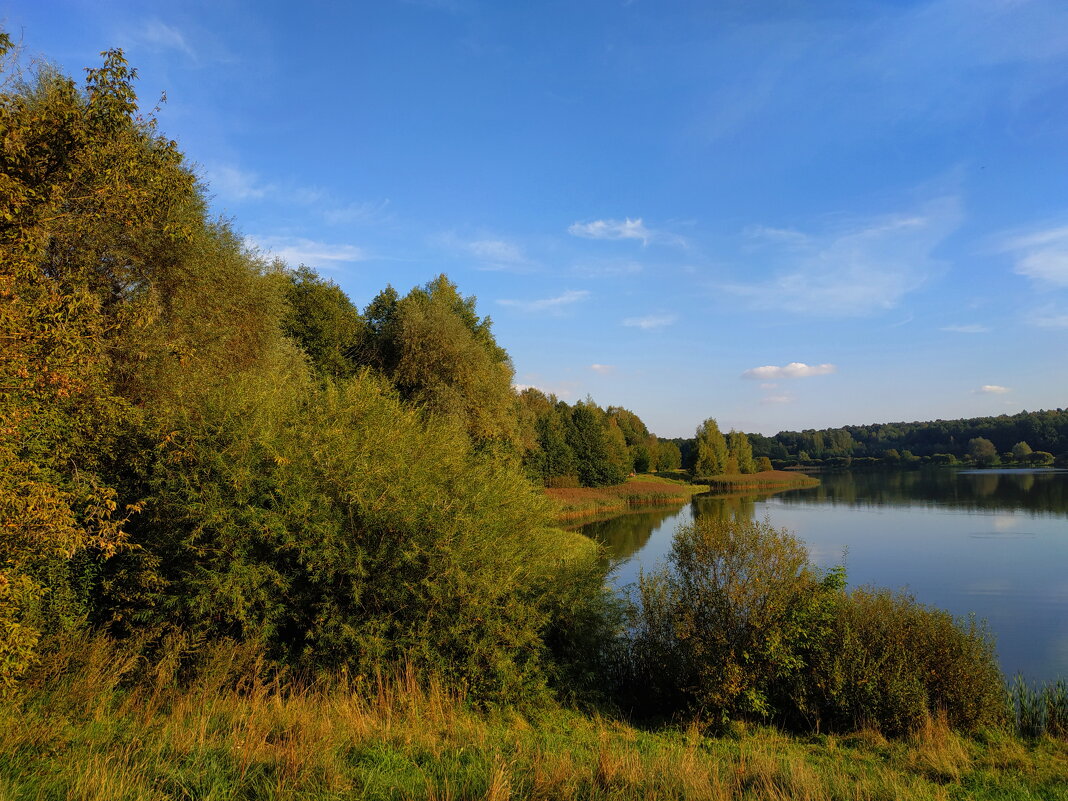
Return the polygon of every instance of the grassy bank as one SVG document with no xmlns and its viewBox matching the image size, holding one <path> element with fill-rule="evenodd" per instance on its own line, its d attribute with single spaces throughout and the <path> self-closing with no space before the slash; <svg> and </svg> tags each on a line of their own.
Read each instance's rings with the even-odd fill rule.
<svg viewBox="0 0 1068 801">
<path fill-rule="evenodd" d="M 796 472 L 777 470 L 770 470 L 751 474 L 725 474 L 694 478 L 693 483 L 707 485 L 712 492 L 748 490 L 779 490 L 815 486 L 819 484 L 819 479 Z"/>
<path fill-rule="evenodd" d="M 645 474 L 632 477 L 626 482 L 617 486 L 586 488 L 549 488 L 544 491 L 556 506 L 556 520 L 562 522 L 624 513 L 632 508 L 669 505 L 687 502 L 693 494 L 707 491 L 707 486 L 691 484 L 687 481 Z"/>
<path fill-rule="evenodd" d="M 77 666 L 52 671 L 41 683 L 31 681 L 20 698 L 0 705 L 0 799 L 98 799 L 104 801 L 167 799 L 519 799 L 898 799 L 1065 799 L 1068 742 L 1047 738 L 1024 741 L 1000 732 L 965 739 L 933 721 L 908 740 L 888 741 L 873 731 L 841 736 L 790 737 L 767 727 L 737 728 L 721 738 L 706 737 L 695 727 L 645 731 L 624 723 L 555 706 L 527 712 L 474 710 L 458 695 L 408 674 L 386 681 L 361 678 L 295 690 L 249 678 L 247 658 L 237 649 L 217 648 L 211 667 L 180 691 L 165 670 L 133 690 L 115 689 L 121 673 L 131 667 L 99 641 L 82 648 Z"/>
</svg>

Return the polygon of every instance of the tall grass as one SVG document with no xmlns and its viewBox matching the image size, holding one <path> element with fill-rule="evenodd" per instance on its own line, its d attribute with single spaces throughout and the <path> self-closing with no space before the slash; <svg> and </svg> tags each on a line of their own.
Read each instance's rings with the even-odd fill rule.
<svg viewBox="0 0 1068 801">
<path fill-rule="evenodd" d="M 1062 738 L 1068 738 L 1068 682 L 1061 680 L 1041 686 L 1036 686 L 1025 681 L 1022 676 L 1017 676 L 1009 688 L 1010 700 L 1017 732 L 1021 737 L 1034 738 L 1045 735 Z"/>
<path fill-rule="evenodd" d="M 875 732 L 794 739 L 770 728 L 736 725 L 722 738 L 709 738 L 695 725 L 649 732 L 613 719 L 549 705 L 523 715 L 508 709 L 478 711 L 458 692 L 404 667 L 386 676 L 337 676 L 306 682 L 266 672 L 255 650 L 223 642 L 204 649 L 194 671 L 174 657 L 151 663 L 102 639 L 81 639 L 57 647 L 23 687 L 22 696 L 0 708 L 0 799 L 131 799 L 522 799 L 837 799 L 1056 798 L 1062 790 L 1068 743 L 1048 738 L 1025 743 L 996 732 L 975 740 L 952 733 L 944 720 L 933 719 L 906 740 L 888 741 Z"/>
</svg>

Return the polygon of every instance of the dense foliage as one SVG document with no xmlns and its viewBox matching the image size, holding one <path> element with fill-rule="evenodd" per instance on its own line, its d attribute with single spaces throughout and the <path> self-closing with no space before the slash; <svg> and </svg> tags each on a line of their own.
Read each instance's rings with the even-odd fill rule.
<svg viewBox="0 0 1068 801">
<path fill-rule="evenodd" d="M 519 395 L 519 415 L 525 465 L 529 476 L 549 487 L 606 486 L 621 483 L 631 473 L 678 469 L 682 457 L 672 442 L 663 442 L 653 435 L 637 415 L 621 407 L 600 408 L 590 397 L 571 406 L 534 388 L 525 388 Z"/>
<path fill-rule="evenodd" d="M 361 315 L 338 288 L 307 270 L 266 263 L 245 249 L 226 224 L 208 219 L 201 189 L 176 146 L 137 113 L 132 72 L 119 51 L 111 51 L 82 88 L 47 67 L 13 80 L 0 99 L 0 330 L 4 351 L 0 372 L 0 687 L 10 687 L 42 648 L 41 635 L 93 625 L 118 636 L 158 642 L 177 634 L 198 641 L 231 639 L 256 645 L 281 665 L 369 672 L 403 659 L 465 684 L 477 698 L 530 698 L 574 663 L 584 632 L 597 630 L 605 599 L 596 549 L 586 539 L 549 528 L 549 505 L 519 468 L 516 405 L 507 353 L 494 342 L 489 324 L 443 275 L 401 299 L 388 288 Z"/>
</svg>

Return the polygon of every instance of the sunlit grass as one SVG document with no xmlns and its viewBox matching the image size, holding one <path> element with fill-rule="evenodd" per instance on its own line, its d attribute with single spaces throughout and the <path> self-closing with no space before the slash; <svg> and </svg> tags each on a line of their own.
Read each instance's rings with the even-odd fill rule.
<svg viewBox="0 0 1068 801">
<path fill-rule="evenodd" d="M 179 690 L 173 678 L 157 671 L 159 682 L 140 680 L 127 690 L 118 688 L 138 667 L 101 639 L 71 645 L 48 672 L 30 678 L 22 696 L 0 708 L 0 798 L 5 799 L 337 799 L 813 799 L 1052 799 L 1065 797 L 1068 742 L 1046 736 L 1024 742 L 1000 731 L 966 739 L 934 719 L 908 739 L 889 741 L 873 730 L 838 736 L 790 737 L 772 728 L 736 725 L 724 737 L 710 738 L 694 725 L 647 731 L 613 719 L 552 706 L 522 713 L 510 710 L 477 711 L 459 694 L 404 669 L 391 677 L 338 677 L 306 686 L 260 678 L 256 658 L 237 646 L 218 646 L 196 677 Z"/>
<path fill-rule="evenodd" d="M 632 508 L 673 505 L 686 502 L 694 494 L 706 491 L 706 487 L 645 474 L 632 477 L 622 484 L 608 487 L 580 488 L 547 488 L 545 493 L 555 505 L 557 521 L 563 521 L 586 517 L 599 516 L 614 512 L 623 513 Z"/>
</svg>

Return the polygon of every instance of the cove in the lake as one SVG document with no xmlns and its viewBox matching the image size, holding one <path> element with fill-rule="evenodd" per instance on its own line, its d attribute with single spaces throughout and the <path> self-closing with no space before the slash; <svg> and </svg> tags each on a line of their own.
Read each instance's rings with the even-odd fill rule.
<svg viewBox="0 0 1068 801">
<path fill-rule="evenodd" d="M 1002 668 L 1008 678 L 1020 672 L 1029 680 L 1046 681 L 1068 677 L 1068 471 L 964 471 L 927 469 L 910 471 L 825 473 L 818 487 L 757 496 L 697 496 L 682 508 L 640 512 L 582 526 L 582 532 L 605 544 L 614 565 L 613 582 L 621 588 L 635 582 L 641 569 L 649 571 L 667 558 L 676 526 L 701 515 L 769 518 L 774 525 L 791 530 L 807 544 L 813 563 L 824 568 L 845 563 L 851 586 L 868 585 L 904 589 L 921 601 L 961 616 L 971 614 L 986 620 L 995 638 Z"/>
</svg>

